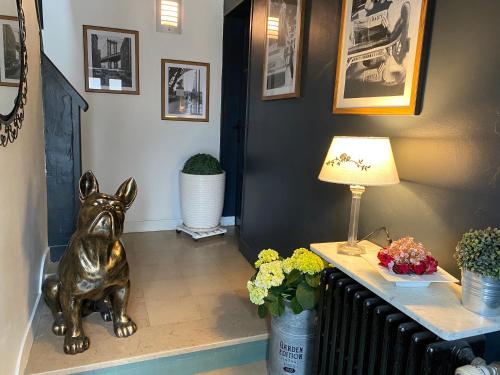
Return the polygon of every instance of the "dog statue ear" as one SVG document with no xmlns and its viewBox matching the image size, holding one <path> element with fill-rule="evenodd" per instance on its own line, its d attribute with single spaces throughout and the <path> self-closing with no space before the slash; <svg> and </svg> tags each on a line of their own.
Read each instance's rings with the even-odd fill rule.
<svg viewBox="0 0 500 375">
<path fill-rule="evenodd" d="M 135 199 L 137 195 L 137 184 L 133 178 L 130 178 L 123 182 L 116 192 L 115 196 L 123 202 L 127 210 L 130 208 Z"/>
<path fill-rule="evenodd" d="M 98 182 L 92 171 L 89 170 L 82 175 L 79 182 L 80 200 L 82 202 L 89 196 L 94 193 L 99 192 L 99 187 Z"/>
</svg>

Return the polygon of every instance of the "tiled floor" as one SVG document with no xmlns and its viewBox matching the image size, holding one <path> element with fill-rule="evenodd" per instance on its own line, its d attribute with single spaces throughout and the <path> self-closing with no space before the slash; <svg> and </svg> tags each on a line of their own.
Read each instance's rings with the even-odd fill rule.
<svg viewBox="0 0 500 375">
<path fill-rule="evenodd" d="M 63 338 L 54 336 L 51 331 L 52 320 L 49 311 L 42 302 L 38 312 L 39 322 L 34 343 L 29 358 L 26 374 L 54 373 L 69 373 L 149 359 L 267 338 L 267 322 L 258 319 L 255 307 L 249 303 L 246 290 L 246 282 L 254 270 L 237 250 L 237 241 L 234 234 L 229 233 L 224 237 L 206 239 L 195 242 L 185 235 L 169 231 L 125 235 L 123 239 L 129 263 L 132 288 L 128 311 L 139 327 L 135 335 L 126 339 L 118 339 L 113 335 L 111 323 L 104 323 L 96 313 L 84 319 L 84 329 L 91 342 L 90 350 L 75 356 L 65 355 L 62 350 Z"/>
</svg>

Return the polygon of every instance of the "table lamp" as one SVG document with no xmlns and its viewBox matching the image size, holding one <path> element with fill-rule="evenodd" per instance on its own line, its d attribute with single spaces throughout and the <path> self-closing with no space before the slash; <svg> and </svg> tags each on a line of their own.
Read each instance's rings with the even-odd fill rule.
<svg viewBox="0 0 500 375">
<path fill-rule="evenodd" d="M 347 243 L 342 243 L 338 248 L 339 253 L 351 255 L 359 255 L 365 253 L 364 248 L 357 243 L 358 222 L 361 198 L 366 186 L 376 186 L 396 184 L 400 182 L 396 168 L 389 138 L 369 137 L 334 137 L 319 175 L 320 181 L 350 185 L 352 196 L 348 239 Z"/>
</svg>

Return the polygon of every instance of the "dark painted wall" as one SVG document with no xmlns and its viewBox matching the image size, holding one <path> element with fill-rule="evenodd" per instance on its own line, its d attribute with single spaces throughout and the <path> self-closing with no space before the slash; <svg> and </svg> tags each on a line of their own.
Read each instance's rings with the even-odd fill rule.
<svg viewBox="0 0 500 375">
<path fill-rule="evenodd" d="M 367 188 L 361 205 L 360 236 L 382 225 L 388 226 L 394 239 L 409 234 L 426 245 L 438 259 L 443 267 L 458 276 L 458 272 L 452 253 L 461 233 L 472 227 L 500 226 L 500 42 L 500 1 L 484 0 L 472 2 L 465 0 L 435 1 L 426 82 L 420 116 L 375 116 L 331 115 L 339 26 L 340 0 L 308 0 L 306 8 L 301 98 L 266 102 L 261 100 L 262 65 L 265 30 L 265 0 L 254 0 L 249 117 L 241 242 L 244 253 L 253 259 L 259 249 L 271 247 L 286 251 L 315 242 L 339 241 L 347 238 L 350 197 L 349 187 L 321 182 L 316 179 L 333 135 L 390 136 L 402 184 L 396 186 Z"/>
<path fill-rule="evenodd" d="M 236 216 L 236 225 L 240 225 L 240 220 L 244 157 L 244 140 L 246 124 L 248 59 L 249 45 L 249 29 L 251 0 L 245 0 L 224 17 L 222 91 L 221 135 L 220 146 L 220 160 L 223 168 L 226 172 L 226 183 L 223 216 Z"/>
<path fill-rule="evenodd" d="M 443 267 L 458 276 L 458 271 L 452 255 L 461 233 L 472 227 L 500 226 L 500 25 L 498 21 L 500 2 L 493 0 L 443 0 L 435 1 L 426 82 L 420 116 L 336 116 L 331 114 L 339 26 L 340 0 L 307 0 L 302 76 L 302 97 L 297 99 L 263 102 L 261 98 L 262 68 L 265 27 L 265 0 L 254 0 L 253 27 L 251 55 L 250 92 L 242 223 L 240 241 L 242 252 L 252 261 L 260 249 L 272 247 L 284 251 L 318 242 L 345 240 L 347 236 L 350 196 L 349 187 L 319 182 L 317 177 L 332 136 L 340 135 L 390 136 L 402 184 L 396 186 L 367 188 L 361 205 L 360 236 L 382 225 L 387 225 L 395 238 L 411 234 L 430 248 Z M 500 359 L 500 334 L 488 335 L 487 360 Z"/>
</svg>

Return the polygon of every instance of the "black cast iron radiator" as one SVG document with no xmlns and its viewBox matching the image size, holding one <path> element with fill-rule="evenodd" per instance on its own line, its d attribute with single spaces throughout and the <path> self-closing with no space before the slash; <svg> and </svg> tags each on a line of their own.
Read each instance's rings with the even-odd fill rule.
<svg viewBox="0 0 500 375">
<path fill-rule="evenodd" d="M 453 375 L 456 368 L 469 363 L 476 357 L 484 355 L 485 337 L 480 336 L 454 341 L 444 341 L 343 273 L 335 269 L 330 269 L 322 273 L 320 297 L 318 312 L 318 326 L 314 365 L 315 369 L 314 374 L 325 375 Z"/>
</svg>

